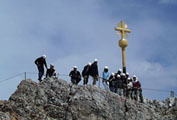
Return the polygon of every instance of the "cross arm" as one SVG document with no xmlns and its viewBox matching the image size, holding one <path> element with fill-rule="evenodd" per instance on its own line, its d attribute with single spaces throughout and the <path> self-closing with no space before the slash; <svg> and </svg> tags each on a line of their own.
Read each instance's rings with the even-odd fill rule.
<svg viewBox="0 0 177 120">
<path fill-rule="evenodd" d="M 115 30 L 118 31 L 124 31 L 130 33 L 131 31 L 132 30 L 121 28 L 115 27 Z"/>
</svg>

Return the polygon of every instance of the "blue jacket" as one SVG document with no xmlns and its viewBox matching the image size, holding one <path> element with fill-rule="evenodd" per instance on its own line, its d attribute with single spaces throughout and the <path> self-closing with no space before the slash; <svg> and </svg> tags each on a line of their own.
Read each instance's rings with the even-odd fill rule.
<svg viewBox="0 0 177 120">
<path fill-rule="evenodd" d="M 102 76 L 103 74 L 103 79 L 108 80 L 109 78 L 109 72 L 103 72 Z"/>
</svg>

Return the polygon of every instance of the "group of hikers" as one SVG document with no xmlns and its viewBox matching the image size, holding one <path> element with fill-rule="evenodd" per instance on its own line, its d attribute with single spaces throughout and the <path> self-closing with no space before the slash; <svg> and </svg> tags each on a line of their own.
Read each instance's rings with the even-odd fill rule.
<svg viewBox="0 0 177 120">
<path fill-rule="evenodd" d="M 135 74 L 131 79 L 129 73 L 123 73 L 121 69 L 118 70 L 118 72 L 109 74 L 109 71 L 108 66 L 105 66 L 101 77 L 99 76 L 98 67 L 98 61 L 96 58 L 93 63 L 90 62 L 86 65 L 84 67 L 82 71 L 82 74 L 78 71 L 77 66 L 74 66 L 72 71 L 68 74 L 71 78 L 71 83 L 75 84 L 77 85 L 82 79 L 83 76 L 83 85 L 89 84 L 88 83 L 88 82 L 90 75 L 93 79 L 93 85 L 96 85 L 97 81 L 101 79 L 102 79 L 102 83 L 105 89 L 105 90 L 113 92 L 118 94 L 121 96 L 127 97 L 127 98 L 136 100 L 137 101 L 141 101 L 139 102 L 143 103 L 143 98 L 141 84 Z M 42 77 L 44 74 L 44 66 L 47 68 L 46 77 L 52 77 L 52 76 L 56 77 L 56 73 L 53 64 L 50 64 L 50 68 L 47 67 L 46 59 L 46 55 L 42 55 L 42 56 L 38 58 L 35 61 L 35 65 L 36 63 L 39 72 L 38 76 L 38 80 L 41 81 L 42 81 Z"/>
</svg>

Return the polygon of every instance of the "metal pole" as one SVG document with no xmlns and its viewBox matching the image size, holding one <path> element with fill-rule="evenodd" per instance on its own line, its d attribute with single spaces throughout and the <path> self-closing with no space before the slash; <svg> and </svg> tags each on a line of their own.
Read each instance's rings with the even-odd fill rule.
<svg viewBox="0 0 177 120">
<path fill-rule="evenodd" d="M 99 88 L 100 86 L 100 76 L 99 78 Z"/>
<path fill-rule="evenodd" d="M 59 78 L 59 73 L 57 73 L 57 78 Z"/>
<path fill-rule="evenodd" d="M 174 98 L 174 91 L 170 91 L 170 97 Z"/>
<path fill-rule="evenodd" d="M 26 79 L 26 71 L 25 73 L 25 81 Z"/>
</svg>

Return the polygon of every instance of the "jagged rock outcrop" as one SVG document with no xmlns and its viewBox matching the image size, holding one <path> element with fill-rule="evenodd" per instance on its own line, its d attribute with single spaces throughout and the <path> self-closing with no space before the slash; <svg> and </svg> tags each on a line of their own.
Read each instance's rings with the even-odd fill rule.
<svg viewBox="0 0 177 120">
<path fill-rule="evenodd" d="M 29 79 L 28 80 L 24 80 L 19 84 L 17 89 L 14 94 L 10 97 L 8 101 L 0 101 L 0 120 L 171 120 L 169 119 L 176 120 L 177 118 L 177 104 L 170 108 L 164 104 L 159 105 L 160 102 L 155 103 L 147 102 L 144 104 L 131 100 L 122 97 L 117 94 L 106 91 L 96 86 L 88 85 L 80 86 L 69 84 L 66 81 L 52 78 L 48 78 L 41 82 L 37 83 Z"/>
</svg>

